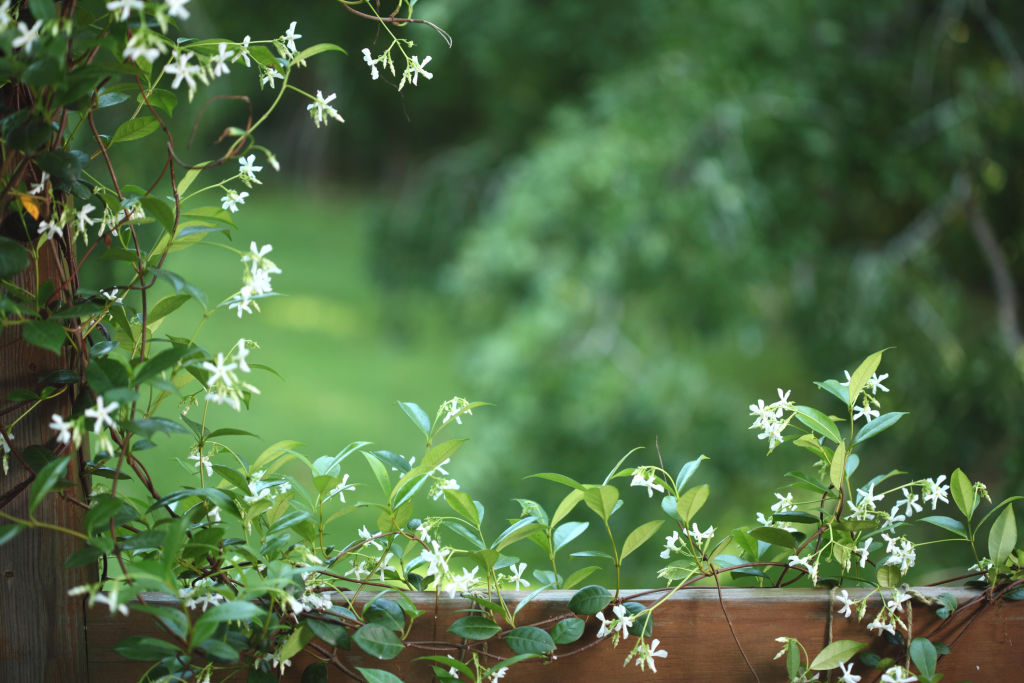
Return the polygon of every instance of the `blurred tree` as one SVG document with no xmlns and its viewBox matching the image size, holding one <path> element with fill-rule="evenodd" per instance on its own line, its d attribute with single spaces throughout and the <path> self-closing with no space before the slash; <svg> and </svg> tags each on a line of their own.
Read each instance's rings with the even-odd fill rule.
<svg viewBox="0 0 1024 683">
<path fill-rule="evenodd" d="M 973 0 L 874 3 L 869 7 L 843 2 L 639 3 L 483 3 L 449 0 L 450 27 L 458 42 L 439 71 L 456 82 L 431 81 L 430 90 L 454 113 L 456 124 L 437 136 L 453 145 L 414 170 L 378 227 L 378 272 L 395 287 L 438 286 L 448 295 L 465 345 L 467 393 L 499 405 L 489 416 L 478 483 L 503 488 L 501 475 L 556 467 L 569 474 L 593 476 L 593 467 L 659 435 L 666 454 L 707 452 L 728 479 L 757 478 L 763 465 L 761 443 L 745 432 L 747 403 L 797 382 L 796 400 L 831 408 L 827 395 L 810 392 L 802 379 L 832 377 L 873 350 L 895 345 L 883 368 L 892 375 L 884 402 L 914 412 L 905 425 L 873 444 L 873 469 L 888 469 L 890 459 L 923 475 L 947 471 L 958 461 L 994 485 L 1020 485 L 1022 369 L 1018 295 L 1024 268 L 1020 200 L 1024 63 L 1016 49 L 1024 35 L 1024 5 Z M 418 122 L 434 119 L 427 102 Z"/>
</svg>

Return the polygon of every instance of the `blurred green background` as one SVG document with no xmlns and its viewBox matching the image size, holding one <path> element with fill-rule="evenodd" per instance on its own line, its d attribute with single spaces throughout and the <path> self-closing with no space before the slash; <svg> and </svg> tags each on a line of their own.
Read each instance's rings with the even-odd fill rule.
<svg viewBox="0 0 1024 683">
<path fill-rule="evenodd" d="M 262 314 L 239 321 L 226 310 L 210 324 L 209 351 L 226 350 L 241 336 L 261 343 L 250 359 L 280 372 L 255 379 L 262 391 L 247 414 L 223 413 L 225 425 L 251 429 L 263 440 L 239 447 L 253 455 L 280 438 L 303 441 L 307 455 L 333 454 L 355 439 L 413 456 L 422 445 L 395 400 L 417 401 L 430 413 L 454 394 L 492 403 L 459 428 L 472 439 L 450 469 L 465 491 L 487 503 L 492 534 L 519 511 L 512 494 L 553 508 L 565 490 L 525 475 L 550 470 L 593 482 L 634 446 L 646 447 L 630 463 L 656 463 L 655 440 L 670 472 L 702 452 L 710 457 L 694 480 L 713 486 L 706 519 L 744 525 L 775 501 L 768 487 L 784 485 L 784 471 L 807 465 L 805 456 L 783 446 L 769 458 L 749 427 L 748 404 L 785 386 L 797 402 L 839 411 L 810 381 L 841 376 L 870 352 L 886 347 L 884 409 L 911 411 L 897 428 L 870 442 L 861 457 L 866 476 L 899 467 L 915 477 L 947 474 L 957 465 L 998 493 L 1021 491 L 1022 363 L 1019 296 L 1024 267 L 1022 203 L 1024 136 L 1024 4 L 1012 1 L 752 1 L 721 3 L 669 0 L 575 2 L 422 0 L 415 9 L 453 34 L 451 50 L 426 26 L 408 29 L 435 78 L 397 93 L 388 78 L 373 82 L 359 52 L 386 48 L 386 37 L 333 2 L 267 5 L 257 28 L 244 2 L 192 3 L 187 32 L 231 38 L 272 36 L 297 19 L 301 48 L 321 41 L 340 42 L 350 55 L 322 55 L 296 77 L 300 88 L 336 93 L 345 125 L 315 129 L 297 98 L 282 106 L 260 138 L 282 160 L 283 172 L 256 189 L 239 214 L 235 246 L 271 242 L 281 274 Z M 219 299 L 238 288 L 241 269 L 219 249 L 192 250 L 168 265 Z M 205 113 L 196 140 L 206 145 L 239 116 L 224 103 Z M 657 551 L 653 540 L 626 577 L 632 585 L 652 584 Z M 634 524 L 661 516 L 656 502 L 633 489 Z M 252 91 L 255 75 L 238 66 L 221 92 Z"/>
</svg>

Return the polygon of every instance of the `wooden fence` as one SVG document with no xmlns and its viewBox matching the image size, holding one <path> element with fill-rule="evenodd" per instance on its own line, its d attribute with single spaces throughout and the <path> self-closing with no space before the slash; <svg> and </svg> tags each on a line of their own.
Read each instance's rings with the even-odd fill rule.
<svg viewBox="0 0 1024 683">
<path fill-rule="evenodd" d="M 871 639 L 865 627 L 873 612 L 862 622 L 837 615 L 831 593 L 824 589 L 724 589 L 721 603 L 715 588 L 680 591 L 657 610 L 653 632 L 669 657 L 656 660 L 658 673 L 643 672 L 634 664 L 622 665 L 633 639 L 613 647 L 610 637 L 571 657 L 563 654 L 592 642 L 598 623 L 591 617 L 584 638 L 577 644 L 561 647 L 552 660 L 517 666 L 503 681 L 644 681 L 653 680 L 730 682 L 755 680 L 751 666 L 761 681 L 786 681 L 784 658 L 773 659 L 781 645 L 774 640 L 781 635 L 800 639 L 812 657 L 830 641 L 845 639 L 867 642 Z M 1024 681 L 1024 602 L 987 603 L 980 591 L 958 588 L 922 588 L 919 592 L 932 597 L 944 592 L 954 594 L 961 607 L 948 620 L 939 619 L 931 609 L 915 601 L 905 618 L 910 620 L 915 635 L 950 644 L 952 653 L 940 659 L 938 671 L 945 673 L 945 681 Z M 133 613 L 127 618 L 98 607 L 89 611 L 86 626 L 90 680 L 102 683 L 134 682 L 146 666 L 121 658 L 110 648 L 128 635 L 162 635 L 146 615 Z M 410 637 L 418 641 L 452 640 L 445 629 L 473 605 L 470 601 L 424 593 L 412 595 L 416 607 L 426 612 L 416 623 Z M 407 649 L 398 659 L 382 662 L 362 653 L 353 645 L 352 651 L 342 653 L 350 666 L 385 668 L 409 682 L 433 680 L 429 663 L 413 661 L 431 651 Z M 523 609 L 517 622 L 528 623 L 568 614 L 567 604 L 572 591 L 548 591 Z M 315 660 L 310 654 L 298 655 L 282 680 L 299 682 L 304 667 Z M 871 650 L 894 655 L 897 651 L 876 638 L 871 643 Z M 881 673 L 857 666 L 863 682 L 877 681 Z M 329 680 L 349 680 L 335 670 Z M 524 593 L 511 593 L 511 602 L 524 598 Z M 861 597 L 867 592 L 855 589 L 850 594 Z M 876 595 L 872 607 L 877 610 L 880 602 Z M 153 595 L 148 599 L 159 602 L 161 596 Z M 495 654 L 509 654 L 496 647 Z"/>
</svg>

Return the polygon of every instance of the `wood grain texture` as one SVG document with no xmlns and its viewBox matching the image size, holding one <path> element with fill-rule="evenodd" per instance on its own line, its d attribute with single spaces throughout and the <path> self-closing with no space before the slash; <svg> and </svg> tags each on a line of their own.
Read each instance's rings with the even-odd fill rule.
<svg viewBox="0 0 1024 683">
<path fill-rule="evenodd" d="M 635 664 L 622 665 L 634 638 L 614 649 L 609 638 L 578 655 L 515 667 L 503 681 L 690 681 L 745 682 L 754 680 L 729 629 L 715 589 L 692 589 L 675 594 L 656 612 L 654 634 L 669 654 L 666 659 L 657 659 L 658 673 L 642 672 Z M 878 640 L 869 638 L 865 621 L 847 620 L 836 614 L 829 591 L 806 589 L 731 589 L 723 592 L 723 600 L 740 644 L 763 682 L 786 680 L 783 660 L 772 659 L 781 647 L 774 639 L 780 636 L 798 637 L 813 658 L 830 640 L 848 639 L 871 643 L 872 650 L 896 653 Z M 929 608 L 916 601 L 911 608 L 914 633 L 950 643 L 954 652 L 940 660 L 939 669 L 950 682 L 969 680 L 975 682 L 1024 680 L 1024 659 L 1019 648 L 1024 641 L 1024 602 L 989 604 L 981 610 L 966 606 L 948 620 L 939 620 Z M 118 657 L 110 648 L 125 636 L 145 634 L 159 636 L 159 631 L 145 615 L 113 616 L 105 609 L 94 609 L 89 618 L 89 661 L 92 680 L 113 683 L 135 681 L 145 667 Z M 440 598 L 428 593 L 411 595 L 416 606 L 425 612 L 413 629 L 411 640 L 444 640 L 445 629 L 472 605 L 469 600 Z M 432 680 L 430 665 L 412 660 L 430 652 L 406 650 L 399 658 L 382 663 L 352 648 L 343 658 L 353 666 L 383 668 L 410 682 Z M 525 607 L 516 623 L 525 624 L 565 614 L 572 591 L 549 591 Z M 979 591 L 959 588 L 924 588 L 921 594 L 953 593 L 962 606 L 979 597 Z M 310 655 L 299 655 L 281 680 L 299 683 L 303 669 L 314 660 Z M 591 642 L 598 626 L 591 617 L 582 643 Z M 863 683 L 879 679 L 861 666 L 857 667 Z M 330 681 L 350 680 L 338 671 L 330 671 Z M 511 602 L 524 598 L 525 593 L 511 593 Z M 559 654 L 579 645 L 559 647 Z M 861 597 L 867 591 L 855 590 L 850 593 Z M 508 654 L 500 646 L 493 653 Z"/>
<path fill-rule="evenodd" d="M 69 572 L 65 569 L 65 559 L 80 546 L 77 540 L 60 533 L 29 529 L 0 547 L 0 681 L 16 681 L 20 683 L 85 681 L 87 674 L 85 638 L 85 609 L 82 599 L 67 597 L 68 588 L 85 582 L 85 570 Z M 49 371 L 67 366 L 60 356 L 22 342 L 20 327 L 7 327 L 0 336 L 0 424 L 6 425 L 17 419 L 29 404 L 11 404 L 1 399 L 17 388 L 40 391 L 39 376 Z M 54 411 L 66 416 L 70 413 L 70 400 L 64 395 L 47 401 L 19 422 L 13 430 L 16 448 L 23 449 L 30 445 L 52 445 L 54 432 L 47 426 Z M 83 512 L 55 495 L 49 495 L 36 510 L 35 517 L 39 521 L 78 529 L 82 526 Z M 0 476 L 0 499 L 30 478 L 32 474 L 13 456 L 8 476 Z M 23 519 L 28 516 L 28 487 L 3 508 L 6 513 Z M 43 257 L 40 264 L 41 279 L 54 279 L 56 264 Z M 27 272 L 18 278 L 19 285 L 34 291 L 34 283 Z"/>
</svg>

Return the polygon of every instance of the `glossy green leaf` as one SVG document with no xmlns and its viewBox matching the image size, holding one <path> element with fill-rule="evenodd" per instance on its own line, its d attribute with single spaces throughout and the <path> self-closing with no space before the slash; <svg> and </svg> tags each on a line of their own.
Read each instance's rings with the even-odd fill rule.
<svg viewBox="0 0 1024 683">
<path fill-rule="evenodd" d="M 602 586 L 596 585 L 590 585 L 579 590 L 573 595 L 568 604 L 568 609 L 576 614 L 583 615 L 591 615 L 596 614 L 604 609 L 612 601 L 612 594 Z"/>
<path fill-rule="evenodd" d="M 896 424 L 903 416 L 909 414 L 905 412 L 891 412 L 882 414 L 869 422 L 856 433 L 855 445 L 859 444 Z"/>
<path fill-rule="evenodd" d="M 958 520 L 945 516 L 929 516 L 918 519 L 922 522 L 928 523 L 951 532 L 963 538 L 967 538 L 966 526 Z"/>
<path fill-rule="evenodd" d="M 302 675 L 301 679 L 301 683 L 329 683 L 328 670 L 326 662 L 316 661 L 307 666 Z"/>
<path fill-rule="evenodd" d="M 836 425 L 828 416 L 814 408 L 806 406 L 796 405 L 794 409 L 797 419 L 817 434 L 828 438 L 835 443 L 839 444 L 842 439 L 841 435 Z"/>
<path fill-rule="evenodd" d="M 513 629 L 506 634 L 503 639 L 510 649 L 517 654 L 545 654 L 555 650 L 556 645 L 549 633 L 537 627 L 531 626 L 524 626 Z"/>
<path fill-rule="evenodd" d="M 24 246 L 15 241 L 8 238 L 0 236 L 0 277 L 5 279 L 10 278 L 26 269 L 29 263 L 28 255 Z"/>
<path fill-rule="evenodd" d="M 124 122 L 117 128 L 111 140 L 111 145 L 113 144 L 135 140 L 143 138 L 158 130 L 159 124 L 157 120 L 150 116 L 141 116 Z"/>
<path fill-rule="evenodd" d="M 648 540 L 658 531 L 663 524 L 665 520 L 654 520 L 648 522 L 633 530 L 627 537 L 623 544 L 620 556 L 620 561 L 624 559 Z"/>
<path fill-rule="evenodd" d="M 576 507 L 583 499 L 584 492 L 580 489 L 574 489 L 567 494 L 559 504 L 556 509 L 550 520 L 550 525 L 556 525 Z"/>
<path fill-rule="evenodd" d="M 65 331 L 62 325 L 52 320 L 31 320 L 22 326 L 23 339 L 28 343 L 43 349 L 59 354 L 65 340 Z"/>
<path fill-rule="evenodd" d="M 465 493 L 456 489 L 444 489 L 444 495 L 445 499 L 449 506 L 459 515 L 475 526 L 479 526 L 480 521 L 476 507 L 473 503 L 472 499 Z"/>
<path fill-rule="evenodd" d="M 918 670 L 924 677 L 930 679 L 934 676 L 937 663 L 938 653 L 934 645 L 926 638 L 920 637 L 912 640 L 910 645 L 909 652 L 911 659 Z"/>
<path fill-rule="evenodd" d="M 688 524 L 701 508 L 707 500 L 709 496 L 710 490 L 708 485 L 704 484 L 690 489 L 681 495 L 677 501 L 677 513 L 684 523 Z"/>
<path fill-rule="evenodd" d="M 813 670 L 824 670 L 833 669 L 848 661 L 861 650 L 867 646 L 866 644 L 851 640 L 839 640 L 828 644 L 812 661 L 809 668 Z"/>
<path fill-rule="evenodd" d="M 430 437 L 431 424 L 431 420 L 417 403 L 399 401 L 398 403 L 402 410 L 426 437 Z"/>
<path fill-rule="evenodd" d="M 893 588 L 899 585 L 902 580 L 902 575 L 897 567 L 892 565 L 878 567 L 876 575 L 878 586 L 884 588 Z"/>
<path fill-rule="evenodd" d="M 845 478 L 845 471 L 847 454 L 845 446 L 845 442 L 840 442 L 835 448 L 829 470 L 829 478 L 831 485 L 837 489 L 841 489 Z"/>
<path fill-rule="evenodd" d="M 848 391 L 848 405 L 852 406 L 868 381 L 875 373 L 880 363 L 884 350 L 872 354 L 865 359 L 852 374 L 849 382 Z"/>
<path fill-rule="evenodd" d="M 997 568 L 1002 567 L 1016 546 L 1017 538 L 1017 527 L 1012 505 L 1007 505 L 993 523 L 989 531 L 988 544 L 989 557 Z"/>
<path fill-rule="evenodd" d="M 676 490 L 682 490 L 688 481 L 692 476 L 703 461 L 710 459 L 705 455 L 700 455 L 699 457 L 688 462 L 683 465 L 675 481 Z"/>
<path fill-rule="evenodd" d="M 369 623 L 358 629 L 352 636 L 353 641 L 366 653 L 379 659 L 392 659 L 402 652 L 404 645 L 396 633 L 390 629 L 378 623 Z"/>
<path fill-rule="evenodd" d="M 977 496 L 974 488 L 968 477 L 964 474 L 959 467 L 952 474 L 950 480 L 950 489 L 954 502 L 967 519 L 970 520 L 978 504 Z"/>
<path fill-rule="evenodd" d="M 586 531 L 589 526 L 589 522 L 580 522 L 570 521 L 562 524 L 555 528 L 552 537 L 553 548 L 556 552 Z"/>
<path fill-rule="evenodd" d="M 775 527 L 762 526 L 749 530 L 747 533 L 756 539 L 784 548 L 796 548 L 796 539 L 792 534 L 782 529 Z"/>
<path fill-rule="evenodd" d="M 379 598 L 366 605 L 363 612 L 363 619 L 368 623 L 378 623 L 394 631 L 401 632 L 405 627 L 405 615 L 400 606 L 394 601 L 384 598 Z"/>
<path fill-rule="evenodd" d="M 447 630 L 457 636 L 469 640 L 486 640 L 496 635 L 502 630 L 500 626 L 495 623 L 491 620 L 479 615 L 472 615 L 458 619 Z"/>
<path fill-rule="evenodd" d="M 614 486 L 608 485 L 590 488 L 584 491 L 583 498 L 585 504 L 600 517 L 604 520 L 608 520 L 615 508 L 615 506 L 619 499 L 619 492 Z"/>
<path fill-rule="evenodd" d="M 366 679 L 367 683 L 403 683 L 402 679 L 387 671 L 379 669 L 375 669 L 360 667 L 355 667 L 360 674 Z"/>
<path fill-rule="evenodd" d="M 48 463 L 38 471 L 30 487 L 29 494 L 29 512 L 30 516 L 41 502 L 45 495 L 54 489 L 66 471 L 70 456 L 64 456 Z"/>
<path fill-rule="evenodd" d="M 550 634 L 554 642 L 559 645 L 569 644 L 577 641 L 583 634 L 585 627 L 585 621 L 576 617 L 569 617 L 557 622 L 552 628 Z"/>
</svg>

